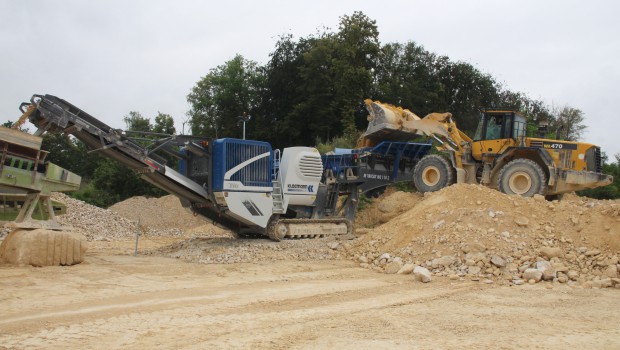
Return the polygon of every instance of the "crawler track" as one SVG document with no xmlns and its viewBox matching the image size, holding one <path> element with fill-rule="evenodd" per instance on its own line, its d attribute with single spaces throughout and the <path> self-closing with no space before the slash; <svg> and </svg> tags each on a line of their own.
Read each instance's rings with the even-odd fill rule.
<svg viewBox="0 0 620 350">
<path fill-rule="evenodd" d="M 344 218 L 331 218 L 329 219 L 283 219 L 275 220 L 268 226 L 267 231 L 269 238 L 275 241 L 280 241 L 285 238 L 309 238 L 347 235 L 352 234 L 353 228 L 352 222 Z"/>
</svg>

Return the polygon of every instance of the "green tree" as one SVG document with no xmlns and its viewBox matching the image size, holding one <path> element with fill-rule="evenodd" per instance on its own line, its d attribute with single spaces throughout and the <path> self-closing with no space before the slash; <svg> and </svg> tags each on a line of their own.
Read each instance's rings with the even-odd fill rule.
<svg viewBox="0 0 620 350">
<path fill-rule="evenodd" d="M 334 62 L 334 75 L 335 103 L 340 107 L 340 118 L 343 124 L 345 137 L 355 138 L 360 127 L 365 127 L 365 119 L 362 115 L 356 114 L 360 104 L 373 91 L 373 75 L 380 50 L 380 44 L 378 39 L 379 33 L 376 22 L 361 12 L 354 12 L 351 16 L 345 15 L 340 18 L 339 31 L 337 35 L 338 41 L 336 58 Z"/>
<path fill-rule="evenodd" d="M 498 99 L 498 87 L 493 77 L 488 74 L 483 73 L 470 64 L 463 62 L 452 62 L 446 58 L 438 62 L 438 76 L 441 86 L 441 91 L 440 102 L 438 106 L 441 111 L 447 111 L 452 113 L 457 119 L 459 128 L 470 132 L 474 131 L 479 121 L 480 111 L 484 108 L 492 107 Z"/>
<path fill-rule="evenodd" d="M 176 130 L 174 126 L 174 120 L 171 115 L 158 112 L 155 118 L 155 123 L 152 129 L 154 132 L 167 134 L 172 135 L 176 133 Z"/>
<path fill-rule="evenodd" d="M 60 133 L 56 134 L 52 134 L 46 133 L 43 137 L 41 148 L 49 152 L 46 158 L 46 160 L 51 162 L 79 175 L 83 178 L 83 182 L 87 182 L 92 178 L 95 171 L 102 159 L 97 152 L 89 153 L 87 146 L 77 139 L 71 136 Z"/>
<path fill-rule="evenodd" d="M 366 114 L 361 103 L 364 98 L 378 99 L 410 109 L 422 117 L 431 112 L 451 112 L 461 129 L 472 134 L 477 126 L 481 110 L 487 108 L 516 109 L 526 116 L 531 123 L 544 120 L 555 126 L 557 118 L 543 101 L 529 98 L 526 94 L 509 90 L 490 75 L 466 62 L 456 62 L 445 56 L 430 52 L 414 42 L 379 44 L 377 23 L 361 12 L 341 16 L 337 31 L 321 28 L 315 34 L 297 39 L 290 35 L 282 35 L 277 41 L 267 64 L 261 67 L 239 55 L 212 70 L 198 82 L 187 97 L 191 107 L 189 114 L 193 134 L 220 137 L 241 135 L 241 129 L 237 124 L 237 117 L 247 111 L 253 116 L 247 136 L 268 141 L 278 148 L 294 145 L 312 145 L 343 138 L 350 140 L 361 130 L 366 128 Z"/>
<path fill-rule="evenodd" d="M 281 145 L 313 145 L 318 140 L 328 140 L 345 135 L 349 139 L 355 139 L 359 127 L 364 123 L 365 115 L 358 113 L 362 101 L 371 93 L 373 84 L 373 71 L 380 48 L 376 23 L 360 12 L 356 12 L 350 16 L 341 16 L 338 32 L 334 33 L 323 30 L 312 36 L 300 39 L 296 42 L 289 36 L 284 36 L 278 41 L 275 52 L 265 70 L 267 93 L 263 100 L 268 104 L 263 114 L 272 115 L 269 106 L 275 106 L 272 121 L 277 121 L 277 139 Z M 276 102 L 281 95 L 286 97 L 283 103 Z"/>
<path fill-rule="evenodd" d="M 427 51 L 421 46 L 413 42 L 407 44 L 389 43 L 383 46 L 379 57 L 375 77 L 375 89 L 373 98 L 407 108 L 422 117 L 431 112 L 441 112 L 437 108 L 440 104 L 440 96 L 443 90 L 437 75 L 437 62 L 439 58 L 435 55 Z"/>
<path fill-rule="evenodd" d="M 298 87 L 300 83 L 299 70 L 302 64 L 302 58 L 303 46 L 294 40 L 291 34 L 280 36 L 276 43 L 275 48 L 270 55 L 270 60 L 262 69 L 264 77 L 263 89 L 261 93 L 261 102 L 254 113 L 254 137 L 271 142 L 274 147 L 280 148 L 292 143 L 299 126 L 290 121 L 290 114 L 299 98 Z"/>
<path fill-rule="evenodd" d="M 98 163 L 92 174 L 92 181 L 82 192 L 77 194 L 81 199 L 89 201 L 94 204 L 100 206 L 105 207 L 133 196 L 160 196 L 166 194 L 140 178 L 133 170 L 118 162 L 109 158 L 103 158 Z M 154 128 L 151 124 L 149 119 L 144 117 L 137 111 L 130 111 L 123 119 L 127 127 L 127 131 L 151 132 Z M 160 120 L 159 127 L 164 129 L 169 116 L 159 113 L 158 116 Z M 134 136 L 130 132 L 129 136 Z"/>
<path fill-rule="evenodd" d="M 152 131 L 152 127 L 149 119 L 142 116 L 140 112 L 134 111 L 130 111 L 123 119 L 126 125 L 126 130 L 135 131 L 139 131 L 148 132 Z"/>
<path fill-rule="evenodd" d="M 288 142 L 296 141 L 301 145 L 312 145 L 317 135 L 328 137 L 331 133 L 339 135 L 343 129 L 343 121 L 339 106 L 336 102 L 334 63 L 336 59 L 336 52 L 338 44 L 337 38 L 332 33 L 324 33 L 317 37 L 301 40 L 300 44 L 303 48 L 296 86 L 296 98 L 284 122 L 285 128 L 289 131 Z"/>
<path fill-rule="evenodd" d="M 556 131 L 558 140 L 559 139 L 571 141 L 578 141 L 587 127 L 584 123 L 584 113 L 579 109 L 574 108 L 567 106 L 565 106 L 554 110 L 555 119 L 553 124 L 552 122 L 552 129 Z"/>
<path fill-rule="evenodd" d="M 238 125 L 238 119 L 244 112 L 252 114 L 260 103 L 260 99 L 263 81 L 263 76 L 256 62 L 245 60 L 242 55 L 237 55 L 231 60 L 213 69 L 193 87 L 187 99 L 191 106 L 189 113 L 191 129 L 194 135 L 217 137 L 241 137 L 242 130 Z"/>
</svg>

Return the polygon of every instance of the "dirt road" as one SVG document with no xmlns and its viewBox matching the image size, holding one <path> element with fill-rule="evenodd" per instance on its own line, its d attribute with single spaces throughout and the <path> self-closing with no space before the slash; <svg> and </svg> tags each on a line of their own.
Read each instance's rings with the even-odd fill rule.
<svg viewBox="0 0 620 350">
<path fill-rule="evenodd" d="M 428 285 L 413 281 L 412 276 L 380 274 L 356 267 L 348 261 L 306 262 L 286 261 L 251 264 L 205 265 L 158 257 L 97 254 L 88 257 L 85 263 L 71 267 L 0 267 L 0 348 L 78 348 L 85 349 L 120 348 L 178 348 L 185 349 L 230 348 L 308 349 L 323 348 L 404 348 L 477 348 L 500 349 L 523 348 L 553 348 L 620 349 L 620 298 L 617 290 L 588 290 L 560 285 L 548 290 L 542 285 L 503 287 L 476 282 L 436 279 Z"/>
</svg>

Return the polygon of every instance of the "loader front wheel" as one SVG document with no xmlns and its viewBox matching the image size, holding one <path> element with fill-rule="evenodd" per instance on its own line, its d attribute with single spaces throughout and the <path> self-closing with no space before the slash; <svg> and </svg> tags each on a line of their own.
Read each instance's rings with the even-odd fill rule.
<svg viewBox="0 0 620 350">
<path fill-rule="evenodd" d="M 438 155 L 427 155 L 419 161 L 415 168 L 413 178 L 415 186 L 418 191 L 423 193 L 436 191 L 453 184 L 455 179 L 454 170 L 448 161 L 444 158 Z"/>
<path fill-rule="evenodd" d="M 530 197 L 536 194 L 545 194 L 546 185 L 545 176 L 541 167 L 533 161 L 528 159 L 517 159 L 510 162 L 503 167 L 499 174 L 499 190 L 504 193 L 509 194 L 516 194 L 526 197 Z"/>
</svg>

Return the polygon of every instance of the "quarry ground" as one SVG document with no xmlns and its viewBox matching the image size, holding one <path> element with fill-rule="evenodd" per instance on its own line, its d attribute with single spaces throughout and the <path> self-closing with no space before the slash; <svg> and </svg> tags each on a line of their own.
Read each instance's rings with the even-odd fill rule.
<svg viewBox="0 0 620 350">
<path fill-rule="evenodd" d="M 159 256 L 132 255 L 134 242 L 130 239 L 91 242 L 85 263 L 68 267 L 32 267 L 0 266 L 0 349 L 65 348 L 97 349 L 106 348 L 176 348 L 185 349 L 230 348 L 308 349 L 325 348 L 401 348 L 406 349 L 457 348 L 510 349 L 516 348 L 557 349 L 573 348 L 596 349 L 620 349 L 620 299 L 617 288 L 589 289 L 557 283 L 511 286 L 437 277 L 430 283 L 415 282 L 411 275 L 385 274 L 362 268 L 351 260 L 298 261 L 278 258 L 252 263 L 207 264 Z M 140 249 L 153 249 L 188 237 L 154 237 L 141 241 Z"/>
<path fill-rule="evenodd" d="M 67 206 L 67 213 L 58 219 L 86 237 L 88 248 L 85 261 L 77 265 L 36 267 L 0 263 L 0 349 L 158 349 L 220 349 L 241 348 L 264 349 L 470 349 L 620 349 L 620 201 L 596 201 L 571 195 L 558 202 L 546 202 L 543 197 L 521 198 L 473 185 L 455 185 L 426 196 L 389 190 L 359 212 L 355 240 L 327 238 L 272 241 L 260 238 L 240 239 L 233 233 L 192 216 L 173 196 L 154 198 L 133 197 L 104 210 L 56 193 Z M 423 267 L 433 279 L 429 284 L 415 281 L 413 267 Z M 139 254 L 133 257 L 136 233 L 140 233 Z"/>
</svg>

